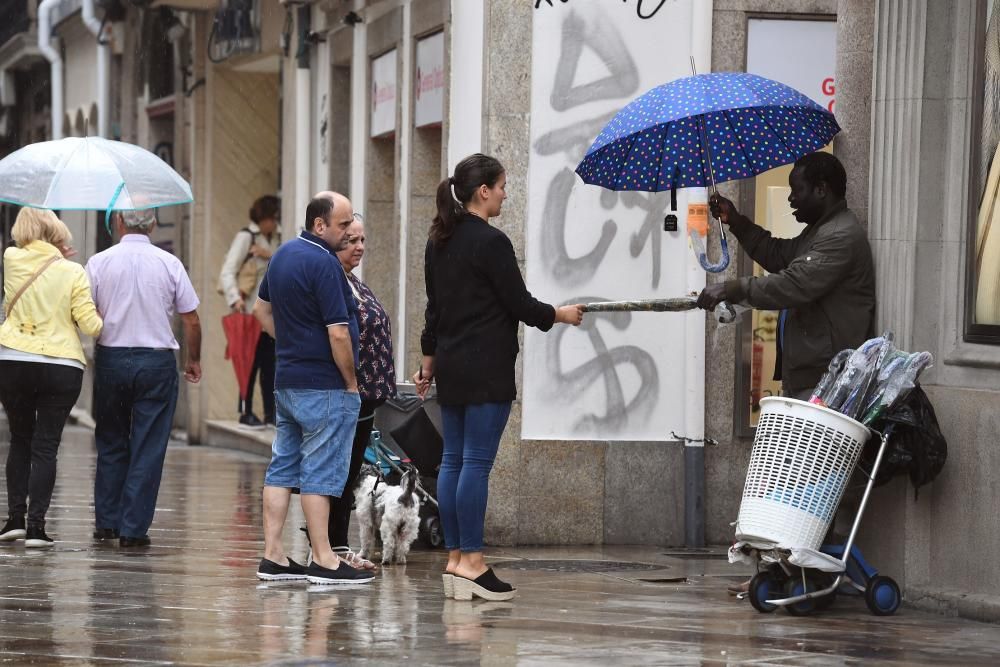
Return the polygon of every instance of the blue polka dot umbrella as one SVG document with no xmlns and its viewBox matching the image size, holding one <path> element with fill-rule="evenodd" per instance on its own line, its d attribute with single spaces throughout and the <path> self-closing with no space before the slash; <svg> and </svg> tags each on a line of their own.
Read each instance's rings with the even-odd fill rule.
<svg viewBox="0 0 1000 667">
<path fill-rule="evenodd" d="M 682 78 L 652 89 L 623 108 L 604 128 L 575 170 L 585 182 L 618 191 L 661 191 L 689 187 L 713 187 L 720 182 L 749 177 L 791 162 L 828 144 L 841 129 L 831 113 L 792 87 L 750 73 L 709 73 Z M 723 270 L 712 267 L 700 256 L 706 270 Z"/>
</svg>

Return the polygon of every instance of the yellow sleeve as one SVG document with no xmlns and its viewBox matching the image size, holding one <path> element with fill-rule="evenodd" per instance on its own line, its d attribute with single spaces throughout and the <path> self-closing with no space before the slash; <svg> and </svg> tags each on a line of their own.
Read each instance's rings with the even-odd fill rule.
<svg viewBox="0 0 1000 667">
<path fill-rule="evenodd" d="M 82 268 L 77 273 L 73 285 L 71 299 L 71 306 L 73 319 L 83 333 L 96 338 L 101 332 L 103 328 L 103 321 L 97 311 L 92 296 L 89 280 Z"/>
</svg>

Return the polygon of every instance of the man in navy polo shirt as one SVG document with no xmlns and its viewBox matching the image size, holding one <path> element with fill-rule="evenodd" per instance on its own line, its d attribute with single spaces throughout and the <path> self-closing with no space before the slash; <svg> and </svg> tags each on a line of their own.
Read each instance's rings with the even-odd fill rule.
<svg viewBox="0 0 1000 667">
<path fill-rule="evenodd" d="M 336 192 L 320 192 L 307 204 L 305 232 L 275 251 L 259 290 L 253 313 L 276 342 L 276 433 L 272 448 L 272 458 L 265 477 L 263 495 L 265 551 L 256 576 L 267 581 L 305 579 L 317 584 L 355 583 L 372 581 L 373 573 L 354 569 L 339 559 L 330 547 L 327 532 L 331 496 L 338 497 L 344 492 L 360 400 L 356 378 L 358 326 L 355 302 L 341 264 L 334 253 L 346 247 L 347 231 L 355 217 L 350 200 Z M 305 568 L 285 556 L 281 539 L 293 488 L 300 488 L 302 506 L 313 549 L 312 562 Z"/>
</svg>

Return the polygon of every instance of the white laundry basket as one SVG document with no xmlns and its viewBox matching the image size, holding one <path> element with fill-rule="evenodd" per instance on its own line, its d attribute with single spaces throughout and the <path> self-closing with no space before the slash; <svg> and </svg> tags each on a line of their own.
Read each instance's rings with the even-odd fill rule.
<svg viewBox="0 0 1000 667">
<path fill-rule="evenodd" d="M 786 548 L 795 547 L 818 549 L 829 527 L 863 447 L 870 435 L 866 427 L 841 413 L 803 401 L 781 397 L 763 398 L 736 529 L 737 540 L 755 543 L 767 543 Z"/>
</svg>

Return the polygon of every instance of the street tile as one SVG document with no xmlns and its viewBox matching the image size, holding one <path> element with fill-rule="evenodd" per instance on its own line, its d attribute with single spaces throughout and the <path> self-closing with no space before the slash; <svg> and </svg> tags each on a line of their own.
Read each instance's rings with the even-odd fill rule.
<svg viewBox="0 0 1000 667">
<path fill-rule="evenodd" d="M 92 490 L 95 458 L 92 435 L 82 428 L 68 428 L 60 453 L 57 486 L 46 529 L 58 542 L 48 551 L 25 550 L 22 543 L 0 544 L 0 664 L 107 665 L 304 665 L 339 664 L 532 665 L 564 662 L 579 665 L 827 665 L 1000 664 L 1000 627 L 927 614 L 905 607 L 895 616 L 881 619 L 869 615 L 861 598 L 842 597 L 825 613 L 800 619 L 783 613 L 762 614 L 726 595 L 725 586 L 746 577 L 747 571 L 718 558 L 721 548 L 702 555 L 664 548 L 612 546 L 498 548 L 487 551 L 499 575 L 518 585 L 518 597 L 509 602 L 453 601 L 440 595 L 444 553 L 414 550 L 407 565 L 381 568 L 374 584 L 347 587 L 258 582 L 253 575 L 262 552 L 260 492 L 266 461 L 251 454 L 176 444 L 169 448 L 150 549 L 123 550 L 114 541 L 94 542 Z M 304 560 L 307 550 L 301 513 L 294 502 L 284 539 L 290 555 Z"/>
</svg>

